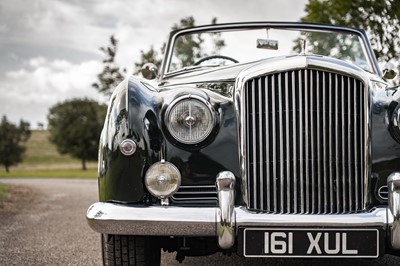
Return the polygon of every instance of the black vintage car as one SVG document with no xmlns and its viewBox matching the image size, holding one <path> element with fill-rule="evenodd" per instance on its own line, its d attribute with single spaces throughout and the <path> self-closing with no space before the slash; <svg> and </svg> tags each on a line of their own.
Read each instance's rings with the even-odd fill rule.
<svg viewBox="0 0 400 266">
<path fill-rule="evenodd" d="M 116 88 L 111 98 L 99 147 L 99 201 L 88 209 L 87 220 L 91 228 L 102 235 L 103 262 L 107 265 L 156 265 L 160 263 L 160 249 L 177 253 L 177 259 L 182 261 L 185 256 L 206 255 L 217 252 L 234 253 L 247 257 L 345 258 L 375 258 L 388 253 L 400 255 L 400 90 L 387 82 L 395 77 L 394 67 L 388 64 L 380 70 L 365 32 L 357 29 L 328 25 L 296 23 L 255 22 L 212 25 L 178 30 L 171 33 L 160 72 L 154 64 L 146 64 L 142 70 L 143 77 L 129 77 Z"/>
</svg>

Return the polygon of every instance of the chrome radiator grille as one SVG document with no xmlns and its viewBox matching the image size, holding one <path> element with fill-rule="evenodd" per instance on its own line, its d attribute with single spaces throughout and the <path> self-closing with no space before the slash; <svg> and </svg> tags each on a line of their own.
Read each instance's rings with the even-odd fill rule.
<svg viewBox="0 0 400 266">
<path fill-rule="evenodd" d="M 245 83 L 244 94 L 244 108 L 243 112 L 246 156 L 245 160 L 248 203 L 248 208 L 274 213 L 303 213 L 307 214 L 330 213 L 350 213 L 363 210 L 365 203 L 364 194 L 366 189 L 368 136 L 368 93 L 362 81 L 347 76 L 318 70 L 302 69 L 253 78 Z"/>
</svg>

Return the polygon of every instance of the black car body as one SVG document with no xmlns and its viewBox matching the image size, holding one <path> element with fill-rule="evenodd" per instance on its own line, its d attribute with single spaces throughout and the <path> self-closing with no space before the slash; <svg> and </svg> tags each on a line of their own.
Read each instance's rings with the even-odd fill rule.
<svg viewBox="0 0 400 266">
<path fill-rule="evenodd" d="M 87 219 L 92 229 L 102 234 L 104 264 L 139 264 L 138 258 L 149 264 L 159 264 L 160 248 L 177 252 L 180 260 L 187 255 L 204 255 L 216 252 L 235 253 L 248 257 L 305 257 L 375 258 L 386 253 L 399 254 L 400 244 L 400 91 L 386 81 L 394 72 L 389 68 L 380 70 L 365 32 L 357 29 L 328 25 L 297 23 L 256 22 L 213 25 L 178 30 L 171 33 L 160 74 L 152 64 L 144 66 L 143 75 L 154 79 L 150 80 L 139 77 L 129 77 L 116 88 L 111 98 L 99 148 L 99 202 L 88 208 Z M 207 54 L 192 65 L 180 63 L 175 55 L 178 44 L 199 36 L 207 40 L 207 32 L 212 37 L 225 38 L 220 53 Z M 280 36 L 289 33 L 291 41 L 282 41 Z M 281 46 L 292 53 L 280 52 Z M 227 49 L 227 42 L 236 45 Z"/>
</svg>

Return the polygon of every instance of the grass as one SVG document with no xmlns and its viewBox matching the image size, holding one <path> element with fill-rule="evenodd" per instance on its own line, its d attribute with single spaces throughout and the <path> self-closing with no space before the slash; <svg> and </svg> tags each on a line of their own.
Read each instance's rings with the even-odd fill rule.
<svg viewBox="0 0 400 266">
<path fill-rule="evenodd" d="M 0 178 L 8 177 L 13 178 L 17 177 L 28 178 L 97 178 L 97 162 L 87 162 L 86 166 L 88 170 L 85 171 L 81 170 L 81 161 L 68 155 L 63 155 L 59 154 L 55 146 L 49 140 L 49 132 L 47 131 L 33 130 L 30 139 L 25 143 L 26 149 L 23 162 L 16 166 L 12 166 L 8 174 L 3 167 L 0 170 Z"/>
<path fill-rule="evenodd" d="M 1 204 L 7 197 L 9 191 L 9 187 L 5 185 L 0 183 L 0 206 Z"/>
</svg>

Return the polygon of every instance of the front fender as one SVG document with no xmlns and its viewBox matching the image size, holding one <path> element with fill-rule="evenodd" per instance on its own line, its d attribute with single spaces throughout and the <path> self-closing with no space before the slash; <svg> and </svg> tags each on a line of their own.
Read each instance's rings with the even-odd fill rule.
<svg viewBox="0 0 400 266">
<path fill-rule="evenodd" d="M 116 88 L 111 98 L 103 131 L 99 151 L 99 191 L 100 201 L 128 202 L 132 203 L 143 202 L 145 198 L 143 178 L 143 174 L 151 162 L 149 160 L 158 158 L 161 147 L 162 139 L 156 119 L 161 105 L 161 101 L 157 91 L 140 79 L 132 77 L 124 81 Z M 124 139 L 132 139 L 137 145 L 136 152 L 130 156 L 125 156 L 120 152 L 119 145 Z"/>
</svg>

